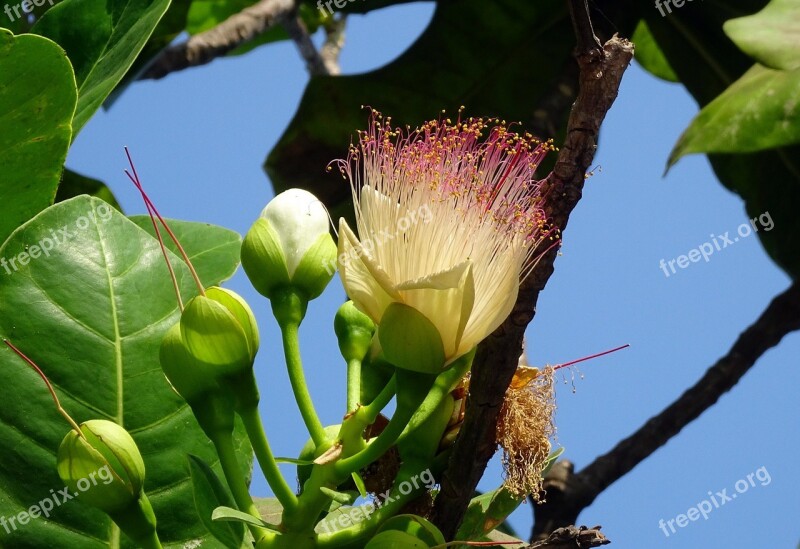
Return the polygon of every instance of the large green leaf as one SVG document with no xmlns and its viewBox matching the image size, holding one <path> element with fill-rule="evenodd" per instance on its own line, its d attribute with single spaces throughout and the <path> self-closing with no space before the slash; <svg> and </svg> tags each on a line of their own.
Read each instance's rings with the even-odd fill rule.
<svg viewBox="0 0 800 549">
<path fill-rule="evenodd" d="M 170 0 L 64 0 L 45 13 L 34 27 L 32 32 L 51 38 L 64 48 L 74 68 L 79 90 L 78 104 L 73 123 L 74 135 L 80 130 L 124 76 L 140 52 L 167 8 Z"/>
<path fill-rule="evenodd" d="M 208 531 L 228 549 L 239 549 L 245 536 L 245 528 L 242 523 L 213 521 L 212 516 L 216 508 L 220 506 L 235 507 L 235 503 L 231 494 L 210 466 L 197 456 L 189 455 L 188 459 L 193 487 L 195 505 L 199 516 Z"/>
<path fill-rule="evenodd" d="M 10 339 L 45 370 L 65 407 L 78 422 L 97 418 L 114 420 L 131 432 L 143 455 L 147 472 L 145 486 L 158 518 L 160 536 L 168 546 L 181 547 L 186 543 L 216 546 L 196 513 L 186 459 L 189 452 L 212 464 L 218 462 L 213 447 L 197 425 L 187 405 L 170 388 L 158 364 L 158 349 L 165 330 L 179 319 L 171 283 L 157 241 L 101 200 L 81 195 L 48 208 L 13 233 L 0 250 L 0 336 Z M 4 403 L 0 411 L 0 516 L 15 516 L 63 487 L 55 471 L 55 451 L 70 427 L 59 417 L 41 380 L 9 349 L 0 351 Z M 49 520 L 35 520 L 4 535 L 2 543 L 9 548 L 50 547 L 85 549 L 131 545 L 104 515 L 74 500 L 54 508 Z M 196 292 L 186 266 L 172 256 L 180 286 L 187 298 Z M 235 438 L 243 470 L 250 474 L 251 452 L 240 427 Z M 205 262 L 229 261 L 227 249 L 205 254 L 192 249 L 199 268 Z M 208 227 L 209 241 L 219 229 Z M 232 272 L 236 266 L 234 261 L 225 271 Z"/>
<path fill-rule="evenodd" d="M 238 266 L 241 246 L 241 236 L 234 231 L 205 223 L 166 219 L 172 231 L 177 237 L 196 269 L 201 282 L 207 287 L 228 279 L 234 274 L 236 265 Z M 150 234 L 155 236 L 155 231 L 150 217 L 145 215 L 136 215 L 128 218 Z M 168 249 L 178 255 L 178 249 L 160 225 L 162 237 Z"/>
<path fill-rule="evenodd" d="M 70 124 L 74 113 L 77 99 L 75 79 L 69 61 L 58 45 L 45 38 L 29 35 L 15 36 L 5 29 L 0 29 L 0 242 L 4 241 L 13 230 L 53 202 L 72 133 Z"/>
<path fill-rule="evenodd" d="M 764 9 L 755 15 L 733 19 L 725 23 L 723 28 L 726 33 L 742 50 L 763 65 L 774 69 L 791 70 L 800 67 L 800 3 L 796 0 L 772 0 Z"/>
<path fill-rule="evenodd" d="M 738 80 L 704 108 L 693 120 L 677 142 L 668 161 L 670 166 L 684 156 L 693 153 L 717 153 L 750 152 L 800 143 L 800 69 L 790 71 L 774 70 L 756 64 Z"/>
<path fill-rule="evenodd" d="M 766 4 L 766 0 L 734 0 L 726 2 L 706 0 L 687 4 L 667 17 L 660 17 L 656 10 L 642 8 L 642 12 L 655 39 L 672 67 L 688 90 L 703 107 L 711 102 L 751 67 L 753 63 L 722 31 L 724 21 L 758 12 Z M 721 182 L 744 199 L 747 212 L 751 218 L 769 212 L 778 230 L 758 232 L 759 236 L 770 256 L 794 278 L 800 276 L 800 219 L 794 207 L 800 202 L 800 147 L 794 146 L 769 151 L 733 154 L 709 154 L 709 160 Z"/>
</svg>

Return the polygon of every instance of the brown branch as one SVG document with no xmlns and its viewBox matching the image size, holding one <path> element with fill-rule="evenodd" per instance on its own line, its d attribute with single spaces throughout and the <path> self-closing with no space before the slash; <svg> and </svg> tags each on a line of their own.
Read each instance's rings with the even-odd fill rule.
<svg viewBox="0 0 800 549">
<path fill-rule="evenodd" d="M 509 318 L 479 346 L 474 363 L 465 419 L 452 452 L 452 458 L 441 479 L 441 489 L 434 504 L 433 519 L 447 539 L 453 539 L 476 486 L 482 476 L 488 461 L 496 451 L 495 432 L 499 410 L 519 359 L 525 329 L 534 316 L 539 293 L 543 289 L 554 269 L 553 264 L 557 253 L 555 248 L 543 256 L 533 272 L 521 285 L 516 304 Z M 628 41 L 615 36 L 602 48 L 590 46 L 576 52 L 579 69 L 579 93 L 570 115 L 565 142 L 561 149 L 554 169 L 545 182 L 549 198 L 545 208 L 551 222 L 563 230 L 570 214 L 581 196 L 585 175 L 594 156 L 600 125 L 617 95 L 622 76 L 633 55 L 633 47 Z M 588 15 L 574 22 L 579 29 L 588 21 Z"/>
<path fill-rule="evenodd" d="M 592 528 L 570 526 L 555 530 L 546 539 L 536 542 L 526 547 L 526 549 L 583 549 L 597 547 L 611 543 L 600 530 L 601 526 L 596 526 Z"/>
<path fill-rule="evenodd" d="M 548 491 L 546 503 L 534 507 L 536 519 L 532 539 L 546 536 L 549 531 L 564 525 L 574 523 L 582 510 L 591 504 L 599 494 L 649 456 L 715 403 L 725 392 L 729 391 L 766 351 L 777 345 L 785 335 L 800 329 L 800 284 L 794 283 L 787 290 L 775 297 L 757 320 L 740 335 L 727 354 L 718 360 L 697 383 L 661 412 L 649 420 L 632 435 L 618 443 L 611 451 L 597 459 L 578 473 L 573 475 L 571 464 L 562 462 L 552 469 L 545 484 Z"/>
<path fill-rule="evenodd" d="M 332 20 L 325 25 L 324 29 L 326 34 L 326 38 L 324 43 L 320 50 L 320 55 L 330 75 L 340 75 L 339 57 L 345 41 L 345 31 L 347 16 L 342 14 L 342 16 Z"/>
<path fill-rule="evenodd" d="M 160 79 L 172 72 L 208 63 L 215 59 L 256 38 L 283 20 L 295 11 L 295 0 L 260 0 L 259 2 L 230 17 L 215 27 L 191 37 L 185 42 L 165 49 L 149 64 L 139 79 Z"/>
<path fill-rule="evenodd" d="M 306 64 L 306 67 L 310 75 L 328 75 L 330 72 L 319 52 L 314 44 L 304 23 L 296 12 L 284 19 L 283 26 L 297 47 Z"/>
</svg>

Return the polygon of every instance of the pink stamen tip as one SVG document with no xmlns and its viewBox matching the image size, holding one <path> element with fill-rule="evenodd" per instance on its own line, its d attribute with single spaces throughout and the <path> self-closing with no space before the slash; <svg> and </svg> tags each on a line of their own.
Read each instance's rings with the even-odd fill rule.
<svg viewBox="0 0 800 549">
<path fill-rule="evenodd" d="M 630 347 L 630 344 L 626 344 L 615 348 L 599 353 L 584 357 L 579 359 L 564 363 L 556 365 L 552 370 L 557 370 L 566 367 L 585 361 L 596 358 Z"/>
</svg>

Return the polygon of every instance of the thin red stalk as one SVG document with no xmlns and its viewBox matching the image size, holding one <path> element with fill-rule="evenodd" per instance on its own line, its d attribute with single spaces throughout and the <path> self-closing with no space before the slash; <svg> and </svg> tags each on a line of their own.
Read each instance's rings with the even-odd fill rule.
<svg viewBox="0 0 800 549">
<path fill-rule="evenodd" d="M 588 356 L 575 360 L 565 363 L 557 365 L 553 368 L 555 370 L 570 366 L 578 363 L 602 356 L 621 350 L 630 346 L 630 344 L 626 344 L 616 348 L 592 355 Z"/>
<path fill-rule="evenodd" d="M 153 203 L 149 198 L 143 189 L 128 149 L 125 146 L 125 151 L 129 161 L 133 174 L 133 176 L 126 172 L 129 177 L 140 192 L 145 202 L 157 217 L 175 244 L 188 267 L 195 281 L 201 295 L 205 295 L 204 287 L 198 276 L 196 271 L 187 254 L 177 238 L 166 222 L 162 217 Z"/>
<path fill-rule="evenodd" d="M 58 411 L 70 424 L 74 430 L 78 433 L 80 437 L 85 438 L 85 436 L 78 425 L 62 406 L 54 389 L 48 378 L 40 368 L 28 357 L 7 339 L 3 339 L 4 343 L 9 347 L 29 365 L 33 368 L 35 372 L 39 375 L 46 385 L 54 401 Z"/>
</svg>

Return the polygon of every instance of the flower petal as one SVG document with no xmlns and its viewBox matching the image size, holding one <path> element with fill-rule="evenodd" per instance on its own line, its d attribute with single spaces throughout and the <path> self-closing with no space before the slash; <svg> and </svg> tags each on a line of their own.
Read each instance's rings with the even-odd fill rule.
<svg viewBox="0 0 800 549">
<path fill-rule="evenodd" d="M 379 323 L 386 308 L 394 301 L 400 301 L 400 296 L 393 288 L 394 284 L 383 270 L 361 246 L 357 238 L 344 219 L 341 219 L 339 229 L 338 260 L 340 275 L 347 294 L 359 308 L 372 319 L 374 323 Z"/>
</svg>

